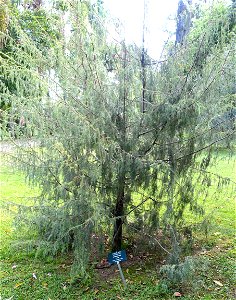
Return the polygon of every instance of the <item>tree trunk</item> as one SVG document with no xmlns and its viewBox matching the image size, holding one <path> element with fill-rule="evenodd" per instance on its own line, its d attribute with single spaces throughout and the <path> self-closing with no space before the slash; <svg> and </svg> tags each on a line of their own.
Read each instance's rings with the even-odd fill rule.
<svg viewBox="0 0 236 300">
<path fill-rule="evenodd" d="M 122 231 L 123 219 L 122 219 L 124 212 L 124 180 L 123 180 L 118 191 L 118 193 L 116 201 L 116 205 L 115 209 L 114 214 L 115 219 L 113 236 L 112 247 L 112 251 L 115 252 L 121 250 L 122 238 Z"/>
<path fill-rule="evenodd" d="M 125 45 L 123 45 L 124 55 L 123 64 L 124 72 L 122 80 L 123 80 L 123 91 L 120 96 L 120 98 L 123 102 L 123 113 L 121 125 L 123 125 L 118 130 L 120 133 L 121 138 L 120 142 L 120 146 L 122 151 L 122 169 L 119 173 L 118 178 L 118 183 L 116 203 L 114 214 L 115 219 L 113 236 L 112 245 L 112 250 L 113 252 L 121 250 L 122 238 L 124 207 L 125 184 L 126 184 L 125 178 L 126 166 L 126 151 L 127 153 L 126 144 L 126 110 L 127 88 L 127 84 L 126 69 L 127 57 L 127 53 Z"/>
</svg>

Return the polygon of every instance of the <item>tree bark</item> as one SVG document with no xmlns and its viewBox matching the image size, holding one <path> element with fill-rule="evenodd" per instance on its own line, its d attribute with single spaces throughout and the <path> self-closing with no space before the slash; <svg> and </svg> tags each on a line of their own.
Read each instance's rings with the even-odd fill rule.
<svg viewBox="0 0 236 300">
<path fill-rule="evenodd" d="M 115 252 L 121 250 L 122 241 L 123 233 L 123 225 L 124 205 L 124 179 L 122 183 L 121 181 L 121 185 L 119 188 L 117 197 L 116 201 L 116 205 L 114 213 L 115 220 L 113 236 L 112 247 L 112 251 Z"/>
<path fill-rule="evenodd" d="M 126 111 L 127 89 L 127 79 L 126 75 L 127 53 L 125 45 L 123 43 L 123 52 L 124 50 L 123 59 L 123 66 L 124 72 L 122 80 L 123 80 L 123 91 L 120 96 L 120 98 L 123 102 L 123 114 L 121 122 L 122 125 L 120 129 L 118 128 L 121 137 L 120 141 L 120 145 L 122 152 L 122 168 L 119 173 L 118 178 L 117 194 L 116 203 L 114 214 L 115 219 L 113 236 L 112 245 L 112 250 L 113 252 L 121 250 L 122 240 L 122 236 L 124 208 L 125 185 L 126 185 L 125 175 L 126 171 L 126 151 L 127 153 L 126 144 Z"/>
</svg>

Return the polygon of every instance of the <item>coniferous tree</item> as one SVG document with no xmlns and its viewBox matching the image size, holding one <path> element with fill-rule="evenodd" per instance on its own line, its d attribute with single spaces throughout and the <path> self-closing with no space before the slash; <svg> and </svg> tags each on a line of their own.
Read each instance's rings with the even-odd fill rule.
<svg viewBox="0 0 236 300">
<path fill-rule="evenodd" d="M 184 44 L 177 47 L 176 51 L 167 51 L 165 61 L 158 70 L 151 64 L 144 67 L 140 59 L 145 54 L 142 49 L 108 38 L 107 21 L 100 5 L 93 5 L 88 1 L 75 1 L 71 1 L 68 10 L 70 25 L 70 37 L 65 41 L 58 43 L 51 53 L 51 63 L 35 43 L 22 29 L 18 28 L 24 47 L 18 45 L 15 49 L 16 57 L 26 57 L 30 68 L 21 67 L 32 75 L 35 81 L 23 82 L 21 76 L 17 71 L 16 58 L 10 68 L 17 87 L 17 94 L 7 91 L 14 101 L 14 106 L 19 114 L 24 109 L 28 126 L 34 133 L 37 144 L 36 148 L 19 149 L 17 158 L 30 181 L 39 185 L 41 192 L 35 212 L 27 222 L 32 225 L 29 229 L 37 231 L 39 239 L 39 249 L 44 249 L 45 253 L 74 250 L 74 271 L 79 270 L 83 274 L 90 257 L 91 242 L 94 234 L 110 233 L 111 248 L 115 251 L 121 249 L 124 230 L 130 229 L 131 222 L 138 231 L 146 227 L 153 231 L 160 229 L 168 231 L 173 241 L 171 261 L 177 262 L 179 251 L 179 231 L 185 224 L 184 214 L 187 208 L 193 213 L 202 214 L 203 210 L 198 200 L 198 194 L 206 192 L 210 174 L 206 172 L 212 157 L 213 145 L 224 139 L 232 139 L 234 131 L 230 128 L 222 134 L 214 132 L 214 126 L 209 122 L 220 110 L 224 111 L 226 104 L 222 92 L 233 79 L 229 70 L 235 60 L 233 52 L 234 38 L 226 41 L 222 38 L 212 47 L 209 30 L 214 30 L 205 25 L 200 35 L 194 38 L 194 28 Z M 55 75 L 35 72 L 35 68 L 45 64 Z M 227 33 L 227 18 L 222 14 L 223 29 Z M 143 101 L 147 102 L 145 113 L 139 107 Z M 33 101 L 36 92 L 42 101 Z M 203 61 L 199 61 L 201 53 L 206 54 Z M 108 54 L 112 68 L 106 64 Z M 53 97 L 48 96 L 53 90 Z M 146 85 L 143 85 L 144 74 Z M 9 61 L 4 57 L 5 64 Z"/>
<path fill-rule="evenodd" d="M 7 126 L 7 133 L 16 136 L 22 132 L 22 128 L 17 128 L 17 123 L 22 127 L 25 123 L 24 111 L 21 111 L 21 115 L 16 111 L 18 107 L 14 107 L 15 97 L 19 98 L 21 102 L 30 95 L 35 97 L 35 101 L 41 101 L 43 96 L 42 91 L 42 86 L 39 79 L 51 66 L 47 65 L 50 62 L 49 57 L 51 50 L 60 37 L 59 31 L 56 27 L 58 22 L 55 14 L 48 14 L 45 9 L 38 7 L 32 10 L 28 8 L 23 9 L 19 9 L 17 3 L 12 5 L 10 1 L 4 1 L 4 8 L 1 12 L 6 14 L 2 16 L 2 24 L 1 35 L 4 42 L 0 50 L 1 67 L 0 84 L 0 115 L 7 115 L 11 109 L 10 119 L 3 121 L 1 116 L 1 138 L 3 138 L 4 132 L 4 121 Z M 43 54 L 45 62 L 37 56 Z M 35 72 L 32 73 L 33 68 Z M 14 117 L 14 110 L 16 114 Z"/>
</svg>

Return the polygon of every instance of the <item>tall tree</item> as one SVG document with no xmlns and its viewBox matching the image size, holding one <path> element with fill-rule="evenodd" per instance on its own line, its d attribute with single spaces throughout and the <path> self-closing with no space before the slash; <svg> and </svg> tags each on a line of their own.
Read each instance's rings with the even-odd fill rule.
<svg viewBox="0 0 236 300">
<path fill-rule="evenodd" d="M 191 10 L 192 0 L 185 1 L 183 0 L 179 0 L 178 5 L 177 16 L 177 20 L 176 39 L 176 43 L 181 43 L 181 45 L 184 41 L 185 36 L 186 37 L 190 30 L 192 20 L 192 14 Z"/>
<path fill-rule="evenodd" d="M 31 225 L 30 230 L 38 230 L 39 246 L 43 246 L 45 253 L 74 250 L 74 271 L 84 273 L 90 257 L 91 242 L 94 234 L 110 233 L 110 245 L 114 251 L 121 249 L 124 230 L 135 228 L 139 230 L 147 226 L 151 230 L 162 229 L 170 232 L 173 242 L 171 258 L 172 262 L 178 261 L 178 232 L 184 224 L 184 213 L 186 209 L 199 214 L 203 212 L 198 199 L 198 193 L 206 193 L 210 174 L 205 171 L 210 163 L 213 145 L 221 140 L 232 137 L 233 132 L 230 128 L 223 136 L 219 134 L 212 138 L 214 128 L 208 123 L 219 109 L 223 110 L 226 105 L 221 90 L 233 80 L 229 72 L 229 67 L 235 59 L 233 52 L 233 39 L 226 43 L 222 39 L 209 53 L 200 70 L 197 62 L 202 49 L 208 51 L 212 46 L 205 37 L 209 29 L 206 25 L 201 35 L 196 39 L 179 46 L 178 51 L 168 56 L 159 71 L 151 66 L 145 74 L 149 84 L 143 87 L 143 67 L 141 57 L 143 52 L 136 47 L 115 41 L 109 43 L 106 18 L 99 13 L 100 5 L 93 5 L 88 1 L 70 1 L 69 11 L 71 36 L 66 44 L 58 43 L 51 55 L 56 60 L 54 81 L 57 87 L 54 100 L 47 97 L 48 86 L 50 75 L 37 78 L 45 86 L 44 101 L 33 101 L 35 90 L 28 84 L 28 94 L 21 93 L 22 99 L 18 100 L 18 95 L 11 94 L 19 111 L 25 110 L 28 122 L 34 131 L 38 142 L 37 148 L 19 149 L 18 158 L 30 181 L 38 184 L 42 191 L 32 219 L 26 219 Z M 43 50 L 36 47 L 34 39 L 27 39 L 28 46 L 38 54 L 36 62 L 40 65 L 44 61 Z M 140 109 L 144 89 L 146 98 L 149 94 L 152 100 L 143 114 Z M 111 49 L 113 69 L 107 68 L 106 59 L 107 49 Z M 17 56 L 29 55 L 24 48 L 17 46 L 16 51 Z M 17 68 L 17 64 L 11 64 L 13 74 Z M 31 74 L 35 73 L 34 65 L 28 69 Z M 22 40 L 26 33 L 21 30 Z M 23 86 L 18 86 L 20 93 Z"/>
</svg>

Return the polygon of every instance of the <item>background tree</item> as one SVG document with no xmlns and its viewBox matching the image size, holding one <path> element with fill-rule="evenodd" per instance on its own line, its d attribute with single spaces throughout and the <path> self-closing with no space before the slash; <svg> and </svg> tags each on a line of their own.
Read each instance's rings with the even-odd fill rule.
<svg viewBox="0 0 236 300">
<path fill-rule="evenodd" d="M 0 107 L 2 116 L 11 109 L 11 119 L 6 121 L 5 124 L 1 122 L 2 132 L 1 137 L 3 137 L 4 127 L 8 131 L 14 131 L 15 138 L 22 133 L 16 125 L 16 122 L 20 123 L 20 118 L 24 120 L 24 111 L 21 111 L 21 115 L 14 116 L 13 111 L 16 111 L 16 107 L 14 107 L 15 96 L 22 101 L 30 95 L 33 97 L 31 90 L 35 93 L 34 97 L 35 101 L 41 101 L 43 96 L 42 89 L 39 79 L 46 71 L 53 67 L 53 62 L 49 60 L 51 50 L 55 45 L 56 40 L 59 40 L 60 36 L 59 30 L 56 28 L 58 21 L 58 17 L 55 13 L 50 15 L 45 9 L 39 7 L 32 9 L 25 7 L 25 9 L 19 9 L 18 3 L 15 4 L 5 0 L 4 4 L 6 15 L 5 27 L 3 29 L 2 34 L 4 38 L 4 43 L 1 48 L 0 55 L 2 72 L 0 78 Z M 40 55 L 45 57 L 43 59 L 38 57 Z M 35 72 L 32 74 L 33 67 Z M 34 43 L 32 48 L 30 45 Z M 18 65 L 18 69 L 14 67 Z"/>
<path fill-rule="evenodd" d="M 2 48 L 4 45 L 5 37 L 4 35 L 6 34 L 8 25 L 8 13 L 7 0 L 1 0 L 0 3 L 0 47 Z"/>
<path fill-rule="evenodd" d="M 192 14 L 191 11 L 192 0 L 185 1 L 181 0 L 178 2 L 177 19 L 176 38 L 176 43 L 183 43 L 184 39 L 189 32 L 191 25 Z"/>
</svg>

